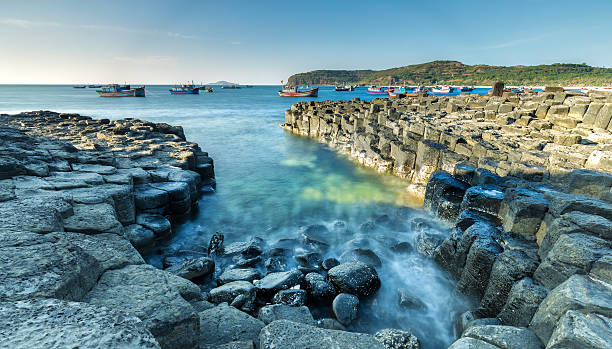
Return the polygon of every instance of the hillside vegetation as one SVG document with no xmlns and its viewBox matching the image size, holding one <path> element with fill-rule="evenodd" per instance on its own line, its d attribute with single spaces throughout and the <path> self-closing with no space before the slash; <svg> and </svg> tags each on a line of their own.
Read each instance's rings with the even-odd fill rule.
<svg viewBox="0 0 612 349">
<path fill-rule="evenodd" d="M 497 81 L 502 81 L 507 84 L 520 85 L 568 85 L 582 86 L 586 84 L 598 85 L 612 85 L 612 68 L 593 67 L 585 64 L 557 63 L 549 65 L 523 66 L 508 66 L 466 65 L 456 61 L 434 61 L 427 63 L 419 64 L 377 71 L 373 70 L 320 70 L 292 75 L 287 82 L 293 85 L 320 85 L 345 84 L 377 84 L 381 85 L 393 83 L 414 85 L 419 84 L 444 84 L 489 85 Z"/>
</svg>

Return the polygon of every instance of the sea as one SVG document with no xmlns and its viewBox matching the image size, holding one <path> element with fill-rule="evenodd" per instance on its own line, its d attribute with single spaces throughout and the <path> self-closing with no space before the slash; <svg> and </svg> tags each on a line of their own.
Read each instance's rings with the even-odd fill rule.
<svg viewBox="0 0 612 349">
<path fill-rule="evenodd" d="M 382 328 L 398 328 L 412 331 L 420 339 L 423 349 L 446 347 L 455 339 L 454 323 L 458 314 L 468 308 L 466 302 L 454 292 L 454 283 L 431 260 L 420 255 L 413 249 L 398 251 L 390 247 L 406 241 L 411 246 L 426 233 L 445 234 L 448 228 L 422 211 L 406 190 L 407 182 L 396 177 L 384 175 L 360 166 L 312 139 L 295 136 L 279 127 L 284 121 L 284 111 L 298 101 L 346 100 L 354 98 L 369 100 L 380 96 L 368 94 L 364 87 L 351 92 L 336 92 L 333 87 L 320 87 L 318 98 L 280 98 L 277 93 L 279 86 L 255 86 L 251 88 L 225 89 L 214 86 L 214 92 L 195 95 L 170 95 L 169 86 L 155 85 L 146 87 L 147 98 L 101 98 L 90 88 L 76 89 L 68 85 L 0 85 L 0 113 L 13 114 L 25 111 L 42 110 L 76 113 L 97 118 L 119 119 L 128 117 L 183 126 L 187 139 L 196 143 L 214 159 L 216 178 L 216 192 L 201 197 L 197 213 L 173 225 L 173 238 L 159 244 L 146 258 L 149 263 L 160 267 L 162 257 L 186 251 L 203 250 L 214 232 L 224 233 L 226 244 L 258 237 L 271 246 L 280 241 L 298 241 L 301 229 L 310 225 L 325 225 L 329 230 L 329 248 L 324 257 L 338 257 L 345 251 L 353 248 L 372 249 L 383 263 L 378 269 L 383 287 L 374 296 L 362 302 L 358 321 L 349 326 L 349 330 L 373 333 Z M 315 318 L 330 317 L 329 307 L 314 311 Z M 414 298 L 413 305 L 400 306 L 401 294 Z M 486 94 L 489 89 L 475 89 L 473 93 Z M 303 253 L 296 242 L 294 253 Z"/>
</svg>

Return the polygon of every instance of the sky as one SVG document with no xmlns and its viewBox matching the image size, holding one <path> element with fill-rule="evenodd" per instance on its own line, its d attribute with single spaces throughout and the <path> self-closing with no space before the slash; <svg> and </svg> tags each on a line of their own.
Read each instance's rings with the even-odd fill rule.
<svg viewBox="0 0 612 349">
<path fill-rule="evenodd" d="M 585 63 L 595 66 L 612 67 L 612 0 L 582 0 L 444 1 L 375 0 L 243 1 L 154 0 L 104 1 L 92 0 L 18 1 L 0 0 L 0 84 L 52 84 L 128 82 L 134 84 L 169 84 L 191 80 L 205 82 L 224 80 L 245 84 L 278 84 L 293 74 L 319 69 L 383 69 L 438 60 L 457 60 L 466 64 L 511 65 L 528 65 L 558 63 Z"/>
</svg>

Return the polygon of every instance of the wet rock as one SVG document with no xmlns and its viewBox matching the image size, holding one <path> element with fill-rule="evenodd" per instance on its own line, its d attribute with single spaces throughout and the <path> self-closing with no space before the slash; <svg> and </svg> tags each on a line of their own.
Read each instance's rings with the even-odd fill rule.
<svg viewBox="0 0 612 349">
<path fill-rule="evenodd" d="M 407 290 L 402 288 L 398 288 L 397 292 L 398 304 L 400 306 L 407 309 L 412 309 L 423 310 L 427 308 L 426 304 L 419 299 L 413 295 Z"/>
<path fill-rule="evenodd" d="M 155 240 L 155 235 L 153 231 L 138 224 L 133 224 L 124 228 L 124 234 L 133 246 L 138 249 L 141 250 L 154 244 Z"/>
<path fill-rule="evenodd" d="M 200 321 L 200 340 L 199 342 L 200 348 L 207 348 L 211 346 L 240 341 L 256 341 L 259 334 L 264 325 L 261 321 L 237 309 L 226 304 L 221 304 L 216 307 L 204 311 L 199 313 Z"/>
<path fill-rule="evenodd" d="M 473 241 L 470 248 L 460 277 L 457 284 L 457 290 L 462 293 L 476 299 L 480 299 L 483 296 L 489 280 L 491 270 L 498 254 L 503 251 L 495 239 L 490 236 L 480 236 Z M 464 232 L 465 237 L 468 231 Z"/>
<path fill-rule="evenodd" d="M 305 273 L 312 272 L 320 270 L 322 262 L 323 262 L 323 258 L 320 253 L 316 252 L 307 252 L 305 253 L 296 255 L 295 258 L 298 263 L 298 269 Z"/>
<path fill-rule="evenodd" d="M 319 301 L 330 301 L 335 297 L 336 293 L 336 289 L 331 283 L 327 281 L 323 275 L 316 273 L 307 273 L 304 279 L 303 286 L 306 291 L 311 299 Z"/>
<path fill-rule="evenodd" d="M 196 285 L 191 284 L 189 289 L 180 289 L 191 283 L 168 273 L 147 265 L 135 265 L 105 272 L 92 290 L 85 296 L 84 301 L 93 305 L 102 306 L 113 309 L 120 309 L 141 319 L 145 325 L 163 348 L 176 348 L 191 347 L 196 345 L 200 331 L 199 326 L 199 319 L 191 306 L 183 296 L 187 292 L 200 292 Z M 184 281 L 179 283 L 179 279 Z"/>
<path fill-rule="evenodd" d="M 257 289 L 257 294 L 263 297 L 271 297 L 279 291 L 284 289 L 288 289 L 299 284 L 303 281 L 304 277 L 300 271 L 296 270 L 292 270 L 285 272 L 279 272 L 271 273 L 267 275 L 262 279 L 255 282 L 255 286 Z"/>
<path fill-rule="evenodd" d="M 233 243 L 224 247 L 223 252 L 224 256 L 232 256 L 241 255 L 246 259 L 250 259 L 258 256 L 262 253 L 262 249 L 261 245 L 262 243 L 261 239 L 252 239 L 245 242 L 239 242 Z"/>
<path fill-rule="evenodd" d="M 376 271 L 372 266 L 361 262 L 349 262 L 338 265 L 328 271 L 328 278 L 339 292 L 347 293 L 362 297 L 371 295 L 377 291 L 380 287 L 380 280 Z"/>
<path fill-rule="evenodd" d="M 594 262 L 602 256 L 612 254 L 612 250 L 608 241 L 589 235 L 576 233 L 574 234 L 564 234 L 560 236 L 541 264 L 534 273 L 534 279 L 551 289 L 555 287 L 564 281 L 570 276 L 577 273 L 582 274 L 586 274 Z"/>
<path fill-rule="evenodd" d="M 249 341 L 234 341 L 227 343 L 210 346 L 209 346 L 204 349 L 254 349 L 256 348 L 255 343 L 251 340 L 247 340 Z"/>
<path fill-rule="evenodd" d="M 304 306 L 307 302 L 307 294 L 305 290 L 297 289 L 289 289 L 287 290 L 282 290 L 276 293 L 272 299 L 273 303 L 277 304 L 281 304 L 291 306 Z"/>
<path fill-rule="evenodd" d="M 412 245 L 409 242 L 403 241 L 399 242 L 397 242 L 391 245 L 389 248 L 391 251 L 397 254 L 407 254 L 411 253 L 414 249 Z"/>
<path fill-rule="evenodd" d="M 417 252 L 424 256 L 431 257 L 433 256 L 435 251 L 443 242 L 445 238 L 443 235 L 436 231 L 422 231 L 414 235 L 414 243 Z"/>
<path fill-rule="evenodd" d="M 291 306 L 279 304 L 269 305 L 260 308 L 257 318 L 267 325 L 276 320 L 288 320 L 293 322 L 297 322 L 309 325 L 315 325 L 315 321 L 312 316 L 307 306 Z"/>
<path fill-rule="evenodd" d="M 258 256 L 250 258 L 246 258 L 244 255 L 233 256 L 233 261 L 236 267 L 241 268 L 246 268 L 255 267 L 259 264 L 260 264 L 262 260 L 261 256 Z"/>
<path fill-rule="evenodd" d="M 350 262 L 357 261 L 365 263 L 370 265 L 374 267 L 381 267 L 382 263 L 380 259 L 376 253 L 370 249 L 362 248 L 356 248 L 347 251 L 343 253 L 340 257 L 340 261 L 344 263 L 345 262 Z"/>
<path fill-rule="evenodd" d="M 410 332 L 398 329 L 384 329 L 376 332 L 375 337 L 378 341 L 382 343 L 385 348 L 390 349 L 420 349 L 420 344 L 418 338 Z"/>
<path fill-rule="evenodd" d="M 285 320 L 279 320 L 271 323 L 262 329 L 259 337 L 260 349 L 267 349 L 300 348 L 321 349 L 333 348 L 358 349 L 364 348 L 377 349 L 384 349 L 384 346 L 372 336 L 366 334 L 324 329 L 313 326 L 298 323 Z"/>
<path fill-rule="evenodd" d="M 332 268 L 340 264 L 340 262 L 335 258 L 325 258 L 327 259 L 323 260 L 322 265 L 323 269 L 327 271 Z"/>
<path fill-rule="evenodd" d="M 329 230 L 323 225 L 318 224 L 314 224 L 301 228 L 298 233 L 299 237 L 300 236 L 302 244 L 308 249 L 324 252 L 329 249 L 329 244 L 328 240 L 329 234 Z"/>
<path fill-rule="evenodd" d="M 500 320 L 496 318 L 480 318 L 469 321 L 465 327 L 464 331 L 462 331 L 462 333 L 464 332 L 471 327 L 478 326 L 486 326 L 493 325 L 497 326 L 502 324 Z"/>
<path fill-rule="evenodd" d="M 505 304 L 500 312 L 497 316 L 505 325 L 516 326 L 528 326 L 533 316 L 536 312 L 540 303 L 544 300 L 548 293 L 548 289 L 529 278 L 524 278 L 513 285 L 509 293 Z"/>
<path fill-rule="evenodd" d="M 42 235 L 34 233 L 10 233 L 0 232 L 0 261 L 3 271 L 0 277 L 0 301 L 19 300 L 34 298 L 55 298 L 67 300 L 80 301 L 90 288 L 94 286 L 103 269 L 95 258 L 68 240 L 62 239 L 60 235 Z"/>
<path fill-rule="evenodd" d="M 206 275 L 211 274 L 214 270 L 215 266 L 214 262 L 211 258 L 207 257 L 199 257 L 201 258 L 191 259 L 187 260 L 179 264 L 175 264 L 166 269 L 165 270 L 173 274 L 184 278 L 190 280 Z"/>
<path fill-rule="evenodd" d="M 594 312 L 608 317 L 612 317 L 612 285 L 580 275 L 574 275 L 551 291 L 541 304 L 530 322 L 529 329 L 533 331 L 543 343 L 547 343 L 552 335 L 555 325 L 567 310 L 575 310 L 584 313 Z"/>
<path fill-rule="evenodd" d="M 521 251 L 506 250 L 497 256 L 490 273 L 488 284 L 480 304 L 480 307 L 490 316 L 496 315 L 502 308 L 506 301 L 511 289 L 515 282 L 525 277 L 532 276 L 538 265 L 538 261 L 531 258 Z"/>
<path fill-rule="evenodd" d="M 427 184 L 423 208 L 431 214 L 438 217 L 443 220 L 450 222 L 454 221 L 457 217 L 459 213 L 462 200 L 466 190 L 470 187 L 468 184 L 455 178 L 445 171 L 435 171 Z"/>
<path fill-rule="evenodd" d="M 335 318 L 343 325 L 347 326 L 356 319 L 359 307 L 359 300 L 356 296 L 349 294 L 343 293 L 339 293 L 335 298 L 332 304 L 332 311 Z"/>
<path fill-rule="evenodd" d="M 136 216 L 136 223 L 154 232 L 156 237 L 165 237 L 172 234 L 171 225 L 168 219 L 162 215 L 156 214 L 141 213 Z"/>
<path fill-rule="evenodd" d="M 140 184 L 134 186 L 134 199 L 136 207 L 141 210 L 152 209 L 166 206 L 169 202 L 169 197 L 168 192 L 155 188 L 148 184 Z"/>
<path fill-rule="evenodd" d="M 539 349 L 544 347 L 535 334 L 526 328 L 506 326 L 499 326 L 487 325 L 485 326 L 474 326 L 469 328 L 463 333 L 462 337 L 469 337 L 489 343 L 499 348 L 508 349 Z"/>
<path fill-rule="evenodd" d="M 268 273 L 271 273 L 285 271 L 287 268 L 287 257 L 283 256 L 272 256 L 274 257 L 267 258 L 265 261 L 264 265 Z"/>
<path fill-rule="evenodd" d="M 147 329 L 141 320 L 136 317 L 117 310 L 94 306 L 84 303 L 63 301 L 55 299 L 31 299 L 22 301 L 6 302 L 0 302 L 0 311 L 3 315 L 0 321 L 0 346 L 8 348 L 34 348 L 71 347 L 92 348 L 96 347 L 113 348 L 160 348 L 159 344 Z"/>
<path fill-rule="evenodd" d="M 498 216 L 501 204 L 504 197 L 504 193 L 499 187 L 491 186 L 475 186 L 466 190 L 461 206 L 461 210 L 464 210 L 468 208 L 495 216 Z"/>
<path fill-rule="evenodd" d="M 558 323 L 547 345 L 547 348 L 555 349 L 568 348 L 607 348 L 612 341 L 612 320 L 608 317 L 593 313 L 584 314 L 576 311 L 570 310 L 565 313 Z"/>
<path fill-rule="evenodd" d="M 545 214 L 548 210 L 549 202 L 542 194 L 523 188 L 510 188 L 505 191 L 500 210 L 500 216 L 503 222 L 503 227 L 505 231 L 512 231 L 528 237 L 534 237 L 538 230 Z"/>
<path fill-rule="evenodd" d="M 233 302 L 237 297 L 242 296 L 239 300 L 243 303 L 236 307 L 247 310 L 252 310 L 256 294 L 255 286 L 249 282 L 245 281 L 234 281 L 210 290 L 208 296 L 208 300 L 213 303 L 217 304 L 225 302 L 229 304 Z"/>
<path fill-rule="evenodd" d="M 217 284 L 220 285 L 226 284 L 235 281 L 245 281 L 252 282 L 257 279 L 262 278 L 258 270 L 253 268 L 242 268 L 244 269 L 236 268 L 230 268 L 232 269 L 227 269 L 221 273 L 217 279 Z"/>
<path fill-rule="evenodd" d="M 483 222 L 488 223 L 494 225 L 498 225 L 500 222 L 498 218 L 492 215 L 482 212 L 471 209 L 465 209 L 467 210 L 462 210 L 455 223 L 455 228 L 464 231 L 472 225 L 477 222 Z"/>
<path fill-rule="evenodd" d="M 612 256 L 606 255 L 598 259 L 593 265 L 589 274 L 595 277 L 608 283 L 612 284 Z"/>
</svg>

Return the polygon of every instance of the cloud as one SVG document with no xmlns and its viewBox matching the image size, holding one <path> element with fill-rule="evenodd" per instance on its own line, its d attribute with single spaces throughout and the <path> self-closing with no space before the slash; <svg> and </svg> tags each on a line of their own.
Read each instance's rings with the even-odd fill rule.
<svg viewBox="0 0 612 349">
<path fill-rule="evenodd" d="M 197 37 L 198 36 L 192 35 L 188 35 L 179 33 L 171 32 L 167 32 L 167 35 L 170 37 L 172 37 L 184 39 L 196 39 Z"/>
<path fill-rule="evenodd" d="M 118 56 L 113 58 L 116 61 L 135 64 L 153 65 L 157 65 L 169 63 L 175 61 L 177 57 L 167 56 L 145 56 L 141 57 L 129 56 Z"/>
<path fill-rule="evenodd" d="M 54 22 L 50 22 L 32 21 L 23 19 L 11 18 L 0 19 L 0 24 L 8 25 L 28 29 L 35 27 L 51 27 L 49 26 L 57 27 L 62 26 L 58 23 Z"/>
<path fill-rule="evenodd" d="M 516 46 L 526 43 L 536 41 L 538 41 L 550 36 L 552 34 L 543 34 L 545 35 L 540 35 L 536 36 L 513 40 L 489 46 L 482 47 L 485 49 L 497 49 L 509 47 Z"/>
</svg>

